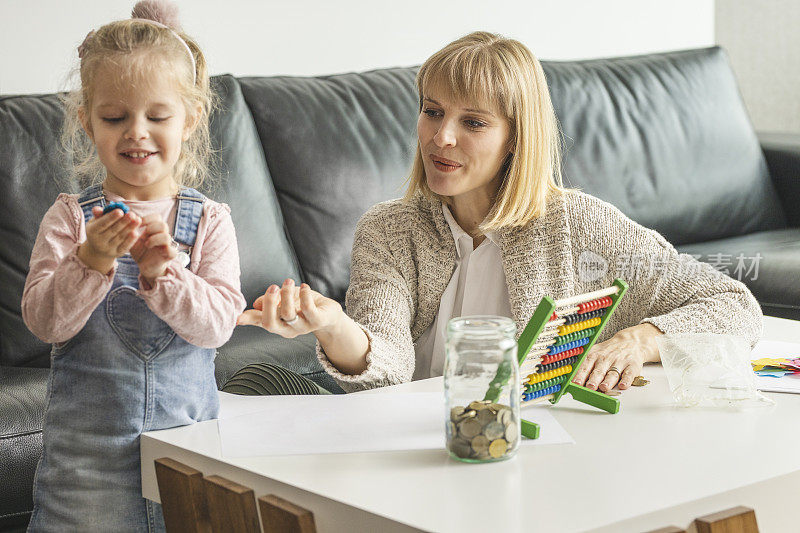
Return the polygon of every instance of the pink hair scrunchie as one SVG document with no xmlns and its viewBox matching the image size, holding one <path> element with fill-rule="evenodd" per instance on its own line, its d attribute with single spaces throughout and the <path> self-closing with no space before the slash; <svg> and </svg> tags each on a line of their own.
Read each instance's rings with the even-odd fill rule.
<svg viewBox="0 0 800 533">
<path fill-rule="evenodd" d="M 135 19 L 147 19 L 161 24 L 171 29 L 180 31 L 181 27 L 179 21 L 178 8 L 175 3 L 164 0 L 140 0 L 134 7 L 131 13 L 131 17 Z"/>
<path fill-rule="evenodd" d="M 192 67 L 193 83 L 197 82 L 196 61 L 194 55 L 187 43 L 177 32 L 181 30 L 178 15 L 178 8 L 175 3 L 164 0 L 140 0 L 134 7 L 131 13 L 132 19 L 140 20 L 169 30 L 174 36 L 184 47 L 190 59 Z M 91 30 L 77 49 L 79 58 L 81 60 L 85 57 L 88 45 L 96 30 Z"/>
<path fill-rule="evenodd" d="M 95 32 L 95 30 L 91 30 L 86 36 L 82 42 L 77 48 L 79 59 L 83 59 L 86 53 L 86 49 L 88 45 L 88 43 L 91 39 Z"/>
</svg>

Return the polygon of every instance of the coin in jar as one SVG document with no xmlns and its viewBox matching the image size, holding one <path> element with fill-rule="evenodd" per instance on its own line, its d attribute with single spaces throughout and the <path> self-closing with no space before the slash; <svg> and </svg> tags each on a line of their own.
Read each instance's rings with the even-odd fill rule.
<svg viewBox="0 0 800 533">
<path fill-rule="evenodd" d="M 491 442 L 489 446 L 489 453 L 491 457 L 496 458 L 502 457 L 506 453 L 508 445 L 507 441 L 503 439 L 496 439 Z"/>
<path fill-rule="evenodd" d="M 483 433 L 491 442 L 504 436 L 505 432 L 505 426 L 499 422 L 495 421 L 490 423 L 483 428 Z"/>
<path fill-rule="evenodd" d="M 474 401 L 469 404 L 469 408 L 477 411 L 479 410 L 486 409 L 491 402 L 487 401 Z"/>
<path fill-rule="evenodd" d="M 510 424 L 512 425 L 506 426 L 504 436 L 506 441 L 511 445 L 518 439 L 519 435 L 519 430 L 515 424 Z"/>
<path fill-rule="evenodd" d="M 469 442 L 460 438 L 455 438 L 450 441 L 449 446 L 450 451 L 459 457 L 464 458 L 470 457 L 472 450 L 471 446 Z"/>
<path fill-rule="evenodd" d="M 466 419 L 473 418 L 478 414 L 475 410 L 467 409 L 458 417 L 458 419 L 454 422 L 459 422 Z"/>
<path fill-rule="evenodd" d="M 450 421 L 447 423 L 448 433 L 448 437 L 455 437 L 457 434 L 457 428 L 454 422 Z"/>
<path fill-rule="evenodd" d="M 471 447 L 474 452 L 479 455 L 487 453 L 489 447 L 490 441 L 483 435 L 478 435 L 471 440 Z"/>
<path fill-rule="evenodd" d="M 476 419 L 472 418 L 470 419 L 464 420 L 458 424 L 459 434 L 463 437 L 469 440 L 481 433 L 482 427 L 480 423 Z"/>
<path fill-rule="evenodd" d="M 476 418 L 483 427 L 491 422 L 495 421 L 496 417 L 494 412 L 489 408 L 485 408 L 477 412 L 477 416 Z"/>
<path fill-rule="evenodd" d="M 459 421 L 465 410 L 466 409 L 462 406 L 455 406 L 451 408 L 450 415 L 452 421 L 455 422 Z"/>
<path fill-rule="evenodd" d="M 507 407 L 499 411 L 497 419 L 504 425 L 508 425 L 513 422 L 513 414 L 511 410 Z"/>
</svg>

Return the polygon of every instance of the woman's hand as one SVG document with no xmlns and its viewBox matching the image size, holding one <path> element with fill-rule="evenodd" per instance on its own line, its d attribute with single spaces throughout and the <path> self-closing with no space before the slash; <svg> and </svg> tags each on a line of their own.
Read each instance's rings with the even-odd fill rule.
<svg viewBox="0 0 800 533">
<path fill-rule="evenodd" d="M 620 331 L 606 341 L 594 345 L 587 355 L 580 368 L 573 378 L 573 382 L 601 392 L 607 392 L 616 386 L 623 390 L 629 388 L 634 378 L 640 374 L 645 362 L 660 362 L 658 347 L 655 338 L 663 333 L 656 327 L 649 323 L 644 323 Z"/>
<path fill-rule="evenodd" d="M 92 211 L 93 217 L 86 225 L 86 241 L 79 246 L 77 253 L 78 258 L 88 267 L 98 271 L 105 275 L 113 268 L 116 258 L 128 253 L 138 238 L 138 229 L 143 220 L 132 211 L 126 214 L 120 209 L 116 209 L 104 215 L 102 207 L 94 207 Z"/>
<path fill-rule="evenodd" d="M 333 329 L 345 316 L 339 303 L 313 290 L 304 282 L 298 289 L 292 279 L 287 279 L 280 288 L 276 285 L 271 285 L 263 295 L 256 299 L 252 309 L 240 314 L 236 325 L 255 325 L 286 338 L 293 338 L 299 335 L 311 332 L 318 333 Z"/>
<path fill-rule="evenodd" d="M 131 248 L 130 253 L 138 265 L 141 276 L 152 286 L 156 278 L 165 275 L 167 264 L 177 256 L 177 250 L 172 245 L 172 238 L 170 234 L 168 225 L 158 215 L 154 214 L 141 219 L 144 230 Z"/>
<path fill-rule="evenodd" d="M 313 332 L 331 363 L 342 373 L 352 375 L 362 374 L 367 368 L 366 356 L 370 348 L 369 341 L 364 331 L 351 319 L 345 313 L 339 303 L 316 292 L 303 282 L 298 290 L 292 279 L 286 279 L 280 289 L 277 285 L 271 285 L 263 296 L 256 299 L 252 309 L 240 314 L 236 325 L 255 325 L 286 338 L 293 338 L 299 335 Z"/>
</svg>

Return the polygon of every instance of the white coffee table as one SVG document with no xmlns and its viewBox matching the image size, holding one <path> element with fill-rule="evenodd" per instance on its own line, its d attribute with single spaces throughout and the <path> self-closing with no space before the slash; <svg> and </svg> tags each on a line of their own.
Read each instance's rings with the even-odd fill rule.
<svg viewBox="0 0 800 533">
<path fill-rule="evenodd" d="M 217 420 L 142 435 L 143 496 L 159 502 L 153 460 L 168 456 L 208 474 L 217 474 L 253 488 L 257 496 L 274 493 L 313 511 L 319 532 L 391 531 L 575 531 L 640 532 L 670 525 L 687 526 L 696 517 L 742 504 L 754 508 L 762 531 L 789 531 L 797 525 L 790 502 L 800 493 L 800 395 L 767 393 L 778 405 L 748 412 L 674 408 L 662 367 L 655 365 L 644 369 L 652 384 L 623 393 L 621 413 L 610 416 L 565 397 L 551 412 L 573 437 L 577 444 L 520 447 L 517 457 L 509 461 L 484 465 L 463 464 L 450 459 L 444 450 L 272 457 L 222 458 Z M 800 322 L 765 318 L 765 339 L 800 342 Z M 441 390 L 441 377 L 383 389 L 379 392 Z"/>
</svg>

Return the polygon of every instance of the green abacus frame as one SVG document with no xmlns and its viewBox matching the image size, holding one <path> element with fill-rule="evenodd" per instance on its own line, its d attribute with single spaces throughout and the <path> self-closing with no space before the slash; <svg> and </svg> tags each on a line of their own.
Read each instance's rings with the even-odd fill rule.
<svg viewBox="0 0 800 533">
<path fill-rule="evenodd" d="M 565 393 L 571 394 L 574 399 L 612 414 L 619 412 L 620 404 L 618 399 L 574 383 L 572 379 L 616 308 L 628 288 L 627 284 L 621 279 L 615 279 L 612 285 L 619 289 L 616 293 L 609 295 L 613 303 L 607 309 L 578 360 L 572 367 L 560 390 L 549 400 L 551 404 L 556 404 Z M 518 361 L 520 365 L 525 361 L 530 350 L 549 321 L 556 307 L 556 303 L 550 296 L 544 296 L 518 339 Z M 496 401 L 499 396 L 501 384 L 507 381 L 509 373 L 500 371 L 486 395 L 485 400 Z M 521 423 L 521 434 L 528 438 L 535 439 L 539 437 L 539 425 L 523 419 Z M 585 301 L 592 301 L 592 297 Z"/>
</svg>

